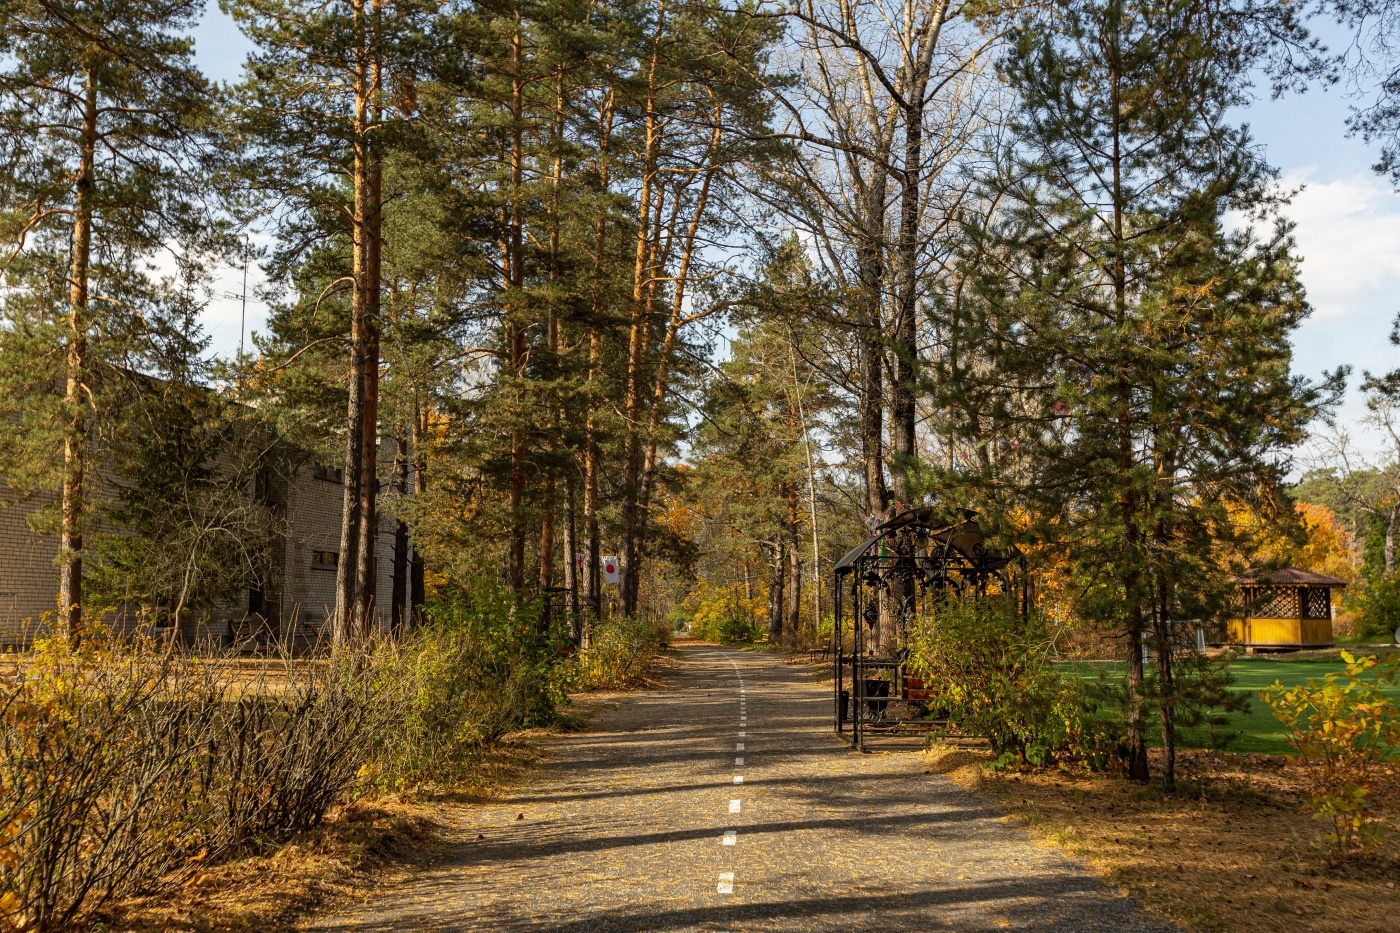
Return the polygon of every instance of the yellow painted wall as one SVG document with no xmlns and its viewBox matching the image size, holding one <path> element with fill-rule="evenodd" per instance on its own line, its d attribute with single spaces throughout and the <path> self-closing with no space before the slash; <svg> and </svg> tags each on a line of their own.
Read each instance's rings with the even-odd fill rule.
<svg viewBox="0 0 1400 933">
<path fill-rule="evenodd" d="M 1331 620 L 1318 620 L 1308 619 L 1301 622 L 1303 639 L 1302 643 L 1306 645 L 1317 645 L 1328 646 L 1332 644 L 1332 635 Z"/>
<path fill-rule="evenodd" d="M 1273 619 L 1252 618 L 1228 620 L 1227 627 L 1228 638 L 1231 643 L 1262 646 L 1330 645 L 1332 641 L 1331 621 L 1325 620 Z"/>
</svg>

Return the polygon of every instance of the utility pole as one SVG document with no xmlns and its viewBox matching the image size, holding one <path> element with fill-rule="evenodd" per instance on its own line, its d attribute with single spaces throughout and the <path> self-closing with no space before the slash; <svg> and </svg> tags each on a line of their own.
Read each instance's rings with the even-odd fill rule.
<svg viewBox="0 0 1400 933">
<path fill-rule="evenodd" d="M 242 293 L 223 292 L 223 297 L 231 299 L 237 298 L 241 301 L 239 359 L 243 356 L 245 345 L 247 293 L 247 280 L 250 255 L 250 243 L 245 235 L 244 247 L 242 254 L 243 259 L 242 274 Z"/>
</svg>

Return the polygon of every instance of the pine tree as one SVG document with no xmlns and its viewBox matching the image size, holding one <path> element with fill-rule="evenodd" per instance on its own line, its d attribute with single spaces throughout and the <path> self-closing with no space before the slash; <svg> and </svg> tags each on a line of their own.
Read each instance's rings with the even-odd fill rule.
<svg viewBox="0 0 1400 933">
<path fill-rule="evenodd" d="M 0 60 L 0 139 L 5 169 L 0 186 L 0 239 L 5 243 L 5 326 L 0 332 L 0 383 L 4 390 L 7 475 L 21 488 L 58 488 L 59 621 L 71 639 L 82 633 L 84 532 L 95 506 L 90 451 L 112 410 L 121 368 L 140 344 L 157 299 L 143 260 L 173 246 L 193 256 L 200 248 L 192 219 L 193 183 L 204 152 L 196 145 L 210 118 L 210 89 L 193 64 L 189 30 L 203 11 L 199 0 L 103 0 L 5 4 L 3 11 L 3 56 Z"/>
<path fill-rule="evenodd" d="M 964 270 L 974 293 L 957 319 L 939 322 L 966 346 L 961 359 L 944 365 L 942 402 L 958 410 L 964 437 L 979 450 L 974 483 L 1006 509 L 1019 498 L 1040 521 L 1030 533 L 1064 541 L 1073 563 L 1080 615 L 1122 635 L 1128 667 L 1129 776 L 1147 780 L 1145 732 L 1150 686 L 1156 695 L 1166 753 L 1163 782 L 1171 788 L 1177 716 L 1190 705 L 1172 666 L 1177 621 L 1219 612 L 1226 580 L 1219 542 L 1232 534 L 1226 504 L 1267 498 L 1286 472 L 1287 454 L 1323 400 L 1321 390 L 1291 375 L 1288 336 L 1308 313 L 1286 225 L 1259 242 L 1250 230 L 1226 234 L 1222 219 L 1226 210 L 1268 215 L 1270 171 L 1228 111 L 1243 102 L 1245 76 L 1261 50 L 1257 29 L 1286 23 L 1289 13 L 1241 4 L 1170 0 L 1069 0 L 1056 5 L 1049 21 L 1027 17 L 1016 31 L 1001 72 L 1021 101 L 1009 151 L 983 203 L 998 203 L 985 225 L 973 227 Z M 1142 647 L 1149 637 L 1158 650 L 1154 684 L 1145 680 Z"/>
<path fill-rule="evenodd" d="M 414 89 L 425 54 L 422 43 L 429 4 L 354 0 L 326 5 L 286 0 L 231 0 L 225 7 L 257 47 L 247 62 L 245 80 L 237 87 L 229 146 L 240 153 L 237 179 L 244 218 L 266 217 L 279 235 L 278 251 L 270 268 L 274 280 L 299 286 L 288 313 L 315 317 L 324 302 L 349 305 L 343 332 L 318 338 L 328 342 L 343 338 L 350 352 L 344 386 L 347 415 L 344 435 L 343 506 L 333 637 L 340 644 L 368 635 L 376 599 L 374 554 L 380 484 L 378 458 L 385 151 L 411 137 L 415 116 Z M 311 345 L 287 348 L 289 356 Z"/>
</svg>

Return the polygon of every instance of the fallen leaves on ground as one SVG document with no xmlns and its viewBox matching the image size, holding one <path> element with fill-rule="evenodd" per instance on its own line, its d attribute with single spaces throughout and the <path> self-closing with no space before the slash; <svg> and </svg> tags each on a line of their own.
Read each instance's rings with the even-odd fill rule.
<svg viewBox="0 0 1400 933">
<path fill-rule="evenodd" d="M 1027 821 L 1046 842 L 1078 856 L 1155 911 L 1194 932 L 1265 933 L 1285 930 L 1303 933 L 1394 933 L 1400 911 L 1400 847 L 1393 841 L 1365 860 L 1339 864 L 1329 859 L 1324 825 L 1302 809 L 1304 783 L 1300 769 L 1277 757 L 1193 751 L 1180 756 L 1178 792 L 1171 794 L 1104 775 L 1058 771 L 1002 774 L 986 770 L 987 751 L 944 744 L 926 752 L 926 770 L 991 795 L 1005 810 Z"/>
</svg>

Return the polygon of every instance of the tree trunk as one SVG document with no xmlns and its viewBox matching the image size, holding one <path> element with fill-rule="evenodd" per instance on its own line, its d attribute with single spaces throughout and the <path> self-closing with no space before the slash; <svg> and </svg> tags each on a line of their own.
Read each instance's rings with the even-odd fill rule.
<svg viewBox="0 0 1400 933">
<path fill-rule="evenodd" d="M 768 635 L 770 644 L 780 644 L 783 636 L 784 592 L 784 583 L 786 572 L 786 549 L 783 537 L 780 533 L 771 546 L 770 585 L 768 605 Z"/>
<path fill-rule="evenodd" d="M 1124 575 L 1124 592 L 1127 605 L 1127 637 L 1129 652 L 1127 675 L 1129 744 L 1129 780 L 1147 782 L 1150 778 L 1144 731 L 1144 676 L 1142 650 L 1143 618 L 1142 578 L 1138 570 L 1133 569 Z M 1110 75 L 1110 91 L 1112 102 L 1111 152 L 1112 176 L 1113 293 L 1115 318 L 1120 329 L 1125 326 L 1128 299 L 1124 218 L 1127 208 L 1122 176 L 1123 166 L 1122 135 L 1125 116 L 1120 94 L 1121 79 L 1116 70 L 1118 47 L 1115 32 Z M 1122 485 L 1119 501 L 1126 553 L 1124 557 L 1130 568 L 1136 568 L 1141 558 L 1136 508 L 1138 499 L 1133 483 L 1134 454 L 1132 446 L 1133 428 L 1131 387 L 1120 374 L 1118 389 L 1119 412 L 1117 416 L 1118 470 Z"/>
<path fill-rule="evenodd" d="M 342 509 L 339 553 L 337 559 L 336 584 L 336 604 L 331 625 L 333 642 L 340 646 L 349 645 L 355 631 L 353 619 L 357 605 L 356 571 L 361 525 L 359 518 L 361 473 L 362 429 L 364 410 L 364 297 L 361 288 L 355 287 L 352 291 L 350 356 L 347 391 L 347 424 L 345 460 L 342 469 Z M 361 231 L 357 228 L 353 236 L 352 260 L 358 274 L 362 260 L 363 243 Z M 356 186 L 357 202 L 359 198 L 360 180 L 357 171 Z"/>
<path fill-rule="evenodd" d="M 579 644 L 586 647 L 589 639 L 589 623 L 601 619 L 600 535 L 597 511 L 598 497 L 599 461 L 596 415 L 597 383 L 601 374 L 601 338 L 595 323 L 588 333 L 589 355 L 587 406 L 584 424 L 584 473 L 583 482 L 584 558 L 579 586 L 583 613 Z M 606 253 L 608 215 L 606 209 L 600 209 L 594 228 L 593 276 L 591 302 L 592 321 L 603 320 L 607 305 L 607 297 L 602 287 Z M 605 203 L 610 183 L 610 165 L 609 152 L 612 126 L 615 114 L 613 93 L 610 89 L 603 96 L 598 115 L 599 147 L 596 161 L 600 202 Z"/>
<path fill-rule="evenodd" d="M 415 399 L 412 448 L 414 463 L 414 494 L 417 499 L 427 493 L 428 484 L 425 443 L 427 416 L 419 407 Z M 422 623 L 422 608 L 426 601 L 425 584 L 425 566 L 423 556 L 416 542 L 411 542 L 412 556 L 410 568 L 410 624 L 415 626 Z"/>
<path fill-rule="evenodd" d="M 1175 791 L 1175 708 L 1176 704 L 1172 650 L 1172 623 L 1168 584 L 1163 580 L 1159 585 L 1156 610 L 1154 614 L 1154 632 L 1157 643 L 1159 710 L 1163 755 L 1161 783 L 1164 791 L 1170 793 Z"/>
<path fill-rule="evenodd" d="M 394 539 L 391 604 L 390 614 L 392 631 L 396 636 L 401 636 L 407 632 L 409 626 L 408 611 L 408 583 L 409 543 L 408 528 L 402 517 L 402 510 L 408 496 L 409 472 L 409 450 L 407 437 L 400 436 L 397 440 L 394 470 L 396 501 L 396 519 Z"/>
<path fill-rule="evenodd" d="M 555 518 L 554 513 L 555 483 L 552 475 L 548 475 L 545 481 L 543 493 L 544 505 L 546 512 L 541 524 L 539 562 L 539 587 L 542 595 L 554 586 L 555 538 Z"/>
<path fill-rule="evenodd" d="M 566 470 L 564 479 L 565 495 L 562 533 L 563 537 L 563 552 L 564 586 L 566 590 L 566 608 L 569 618 L 569 638 L 571 643 L 577 646 L 581 641 L 580 618 L 578 549 L 576 535 L 576 497 L 575 482 Z"/>
<path fill-rule="evenodd" d="M 801 543 L 799 533 L 798 508 L 798 498 L 796 486 L 789 486 L 787 490 L 787 530 L 789 535 L 788 550 L 789 560 L 787 598 L 787 620 L 786 629 L 789 642 L 795 643 L 800 626 L 801 592 Z"/>
<path fill-rule="evenodd" d="M 1127 666 L 1128 704 L 1128 778 L 1133 781 L 1146 783 L 1150 778 L 1144 733 L 1145 727 L 1143 707 L 1144 676 L 1142 627 L 1140 610 L 1134 607 L 1132 615 L 1127 634 L 1128 651 Z"/>
<path fill-rule="evenodd" d="M 512 39 L 513 58 L 511 111 L 513 126 L 510 159 L 510 195 L 506 254 L 503 268 L 508 293 L 515 293 L 516 300 L 507 303 L 506 312 L 510 320 L 507 326 L 511 374 L 516 380 L 523 379 L 525 367 L 525 328 L 518 317 L 524 312 L 518 305 L 522 297 L 519 293 L 524 285 L 524 257 L 523 208 L 521 204 L 523 180 L 523 97 L 525 85 L 523 43 L 523 17 L 518 7 L 515 11 L 515 27 Z M 512 593 L 522 597 L 524 589 L 526 532 L 524 508 L 525 472 L 527 451 L 525 428 L 518 421 L 524 414 L 516 412 L 511 433 L 510 517 L 507 577 L 507 588 Z"/>
<path fill-rule="evenodd" d="M 377 470 L 380 337 L 380 290 L 382 275 L 382 148 L 376 129 L 383 121 L 383 63 L 380 57 L 378 25 L 384 0 L 372 0 L 367 34 L 371 47 L 366 51 L 367 86 L 360 122 L 366 162 L 365 200 L 360 218 L 363 224 L 364 262 L 360 286 L 364 293 L 364 349 L 362 375 L 364 398 L 360 429 L 359 530 L 356 559 L 356 628 L 361 639 L 368 639 L 375 626 L 375 605 L 377 597 L 377 547 L 379 478 Z"/>
<path fill-rule="evenodd" d="M 927 86 L 932 56 L 939 42 L 950 0 L 940 0 L 930 11 L 917 39 L 911 42 L 903 68 L 906 76 L 905 104 L 901 109 L 905 129 L 900 222 L 894 253 L 896 316 L 891 348 L 894 356 L 894 375 L 892 388 L 890 487 L 895 498 L 908 506 L 912 500 L 908 476 L 916 461 L 916 413 L 914 386 L 918 370 L 917 322 L 916 317 L 918 281 L 919 225 L 922 215 L 923 175 L 922 148 Z"/>
<path fill-rule="evenodd" d="M 1392 506 L 1389 511 L 1384 544 L 1384 560 L 1386 575 L 1393 576 L 1395 569 L 1395 544 L 1397 527 L 1400 523 L 1400 504 Z"/>
<path fill-rule="evenodd" d="M 378 498 L 380 483 L 377 470 L 378 436 L 379 356 L 380 347 L 379 318 L 380 251 L 379 247 L 378 170 L 374 174 L 371 208 L 373 220 L 367 232 L 367 282 L 366 293 L 365 348 L 362 377 L 364 393 L 360 438 L 359 523 L 356 564 L 356 625 L 360 639 L 367 639 L 374 630 L 377 592 L 377 564 Z"/>
<path fill-rule="evenodd" d="M 860 353 L 861 376 L 860 427 L 866 498 L 867 515 L 882 517 L 888 500 L 884 481 L 883 462 L 883 383 L 881 353 L 876 325 L 872 324 L 863 328 Z"/>
<path fill-rule="evenodd" d="M 624 616 L 631 617 L 636 612 L 640 581 L 640 541 L 644 519 L 641 500 L 641 481 L 644 441 L 642 434 L 643 381 L 649 357 L 655 290 L 656 229 L 660 223 L 653 221 L 653 211 L 659 217 L 663 199 L 657 193 L 658 164 L 663 134 L 657 114 L 657 97 L 662 33 L 667 19 L 664 10 L 657 20 L 647 78 L 643 147 L 637 205 L 637 232 L 635 245 L 631 318 L 629 331 L 624 408 L 625 412 L 621 520 L 622 525 L 621 582 L 621 608 Z"/>
<path fill-rule="evenodd" d="M 76 646 L 82 637 L 83 525 L 85 506 L 85 461 L 87 433 L 88 329 L 89 270 L 95 181 L 93 176 L 98 126 L 96 72 L 89 68 L 85 76 L 83 123 L 73 222 L 73 241 L 69 289 L 70 310 L 66 359 L 64 456 L 60 507 L 59 588 L 59 623 L 65 636 Z"/>
</svg>

